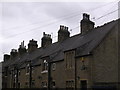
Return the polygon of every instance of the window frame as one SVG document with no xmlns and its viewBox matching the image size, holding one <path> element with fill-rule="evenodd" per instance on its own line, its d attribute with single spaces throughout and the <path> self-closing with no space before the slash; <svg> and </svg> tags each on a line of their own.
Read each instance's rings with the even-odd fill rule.
<svg viewBox="0 0 120 90">
<path fill-rule="evenodd" d="M 41 81 L 41 85 L 43 88 L 47 88 L 47 83 L 48 82 L 44 81 L 42 83 Z"/>
<path fill-rule="evenodd" d="M 75 61 L 74 63 L 75 55 L 75 50 L 70 50 L 72 51 L 68 51 L 64 52 L 65 58 L 65 63 L 66 67 L 65 65 L 66 69 L 66 70 L 71 69 L 72 69 L 76 66 L 74 65 Z"/>
<path fill-rule="evenodd" d="M 52 70 L 55 71 L 56 69 L 56 63 L 53 63 L 52 66 Z"/>
<path fill-rule="evenodd" d="M 44 61 L 43 59 L 43 64 L 42 71 L 48 71 L 48 63 L 46 59 Z"/>
<path fill-rule="evenodd" d="M 28 63 L 26 67 L 26 74 L 27 76 L 30 72 L 30 64 Z"/>
<path fill-rule="evenodd" d="M 75 86 L 75 81 L 73 80 L 67 80 L 66 83 L 66 89 L 73 89 Z"/>
</svg>

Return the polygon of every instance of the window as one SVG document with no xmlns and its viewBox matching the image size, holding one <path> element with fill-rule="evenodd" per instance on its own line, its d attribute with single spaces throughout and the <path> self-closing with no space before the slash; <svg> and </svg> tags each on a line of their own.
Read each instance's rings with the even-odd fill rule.
<svg viewBox="0 0 120 90">
<path fill-rule="evenodd" d="M 10 69 L 9 74 L 11 75 L 12 74 Z"/>
<path fill-rule="evenodd" d="M 55 88 L 55 81 L 52 81 L 52 87 Z"/>
<path fill-rule="evenodd" d="M 47 82 L 42 82 L 42 86 L 43 88 L 47 88 Z"/>
<path fill-rule="evenodd" d="M 75 62 L 74 57 L 75 56 L 73 51 L 68 51 L 70 52 L 65 52 L 65 57 L 66 65 L 66 69 L 70 69 L 74 67 L 74 60 Z"/>
<path fill-rule="evenodd" d="M 81 64 L 81 70 L 86 70 L 87 68 L 87 64 L 86 66 L 85 61 L 83 57 L 81 58 L 81 62 L 82 66 Z"/>
<path fill-rule="evenodd" d="M 34 73 L 35 68 L 34 67 L 30 67 L 32 68 L 32 73 Z"/>
<path fill-rule="evenodd" d="M 9 75 L 8 74 L 8 67 L 5 67 L 5 76 Z"/>
<path fill-rule="evenodd" d="M 75 88 L 74 87 L 74 80 L 68 80 L 70 81 L 66 81 L 66 88 L 71 89 Z"/>
<path fill-rule="evenodd" d="M 25 82 L 25 88 L 28 88 L 29 86 L 28 82 Z"/>
<path fill-rule="evenodd" d="M 47 60 L 43 60 L 43 71 L 47 70 L 48 68 L 48 64 Z"/>
<path fill-rule="evenodd" d="M 20 77 L 20 70 L 18 70 L 18 74 Z"/>
<path fill-rule="evenodd" d="M 25 82 L 25 85 L 28 85 L 28 82 Z"/>
<path fill-rule="evenodd" d="M 56 63 L 53 63 L 52 66 L 52 70 L 55 70 L 56 68 Z"/>
<path fill-rule="evenodd" d="M 16 80 L 17 76 L 17 70 L 14 70 L 14 77 Z"/>
<path fill-rule="evenodd" d="M 72 68 L 72 64 L 73 56 L 73 52 L 71 52 L 69 53 L 70 59 L 69 58 L 70 62 L 69 60 L 70 64 L 69 67 Z"/>
<path fill-rule="evenodd" d="M 26 69 L 26 74 L 29 74 L 30 69 L 30 65 L 28 63 Z"/>
<path fill-rule="evenodd" d="M 11 69 L 11 75 L 13 78 L 14 73 L 13 69 L 12 71 Z"/>
<path fill-rule="evenodd" d="M 68 68 L 68 54 L 66 52 L 65 56 L 66 62 L 66 68 Z"/>
</svg>

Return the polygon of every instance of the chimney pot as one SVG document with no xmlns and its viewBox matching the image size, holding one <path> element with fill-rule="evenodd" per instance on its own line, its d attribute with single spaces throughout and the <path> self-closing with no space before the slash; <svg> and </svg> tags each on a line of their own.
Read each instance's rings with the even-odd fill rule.
<svg viewBox="0 0 120 90">
<path fill-rule="evenodd" d="M 83 19 L 88 20 L 89 20 L 89 15 L 85 13 L 83 13 Z"/>
<path fill-rule="evenodd" d="M 60 29 L 62 29 L 62 27 L 64 26 L 60 25 Z"/>
<path fill-rule="evenodd" d="M 43 37 L 45 34 L 45 32 L 43 32 Z"/>
</svg>

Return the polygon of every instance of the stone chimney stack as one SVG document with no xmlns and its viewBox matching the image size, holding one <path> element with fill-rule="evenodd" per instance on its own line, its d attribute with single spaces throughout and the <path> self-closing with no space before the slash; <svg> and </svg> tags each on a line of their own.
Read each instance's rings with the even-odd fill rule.
<svg viewBox="0 0 120 90">
<path fill-rule="evenodd" d="M 49 34 L 45 34 L 45 32 L 43 32 L 43 36 L 41 40 L 41 47 L 46 47 L 51 44 L 52 44 L 52 42 L 51 35 Z"/>
<path fill-rule="evenodd" d="M 10 59 L 11 59 L 15 58 L 18 54 L 17 50 L 16 49 L 12 49 L 10 53 Z"/>
<path fill-rule="evenodd" d="M 80 23 L 81 27 L 81 34 L 85 34 L 89 31 L 93 29 L 94 29 L 94 27 L 95 23 L 91 21 L 90 20 L 90 16 L 88 14 L 84 13 L 83 14 L 83 18 Z"/>
<path fill-rule="evenodd" d="M 60 28 L 58 32 L 58 42 L 61 42 L 70 37 L 70 32 L 68 31 L 68 27 L 60 25 Z"/>
<path fill-rule="evenodd" d="M 24 47 L 24 42 L 25 41 L 21 42 L 21 44 L 18 49 L 18 52 L 20 56 L 27 52 L 25 45 Z"/>
<path fill-rule="evenodd" d="M 32 39 L 32 40 L 29 41 L 28 48 L 28 52 L 31 52 L 37 49 L 38 46 L 37 41 L 36 41 Z"/>
<path fill-rule="evenodd" d="M 10 55 L 6 54 L 4 54 L 4 62 L 8 61 L 10 59 Z"/>
</svg>

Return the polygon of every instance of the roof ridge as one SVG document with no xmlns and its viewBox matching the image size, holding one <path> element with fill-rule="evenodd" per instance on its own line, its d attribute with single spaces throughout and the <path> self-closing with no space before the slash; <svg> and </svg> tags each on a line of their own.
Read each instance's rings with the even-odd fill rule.
<svg viewBox="0 0 120 90">
<path fill-rule="evenodd" d="M 114 22 L 118 20 L 118 19 L 114 20 L 113 20 L 103 24 L 104 25 L 97 26 L 93 29 L 95 29 L 99 28 L 104 27 L 104 26 Z"/>
</svg>

